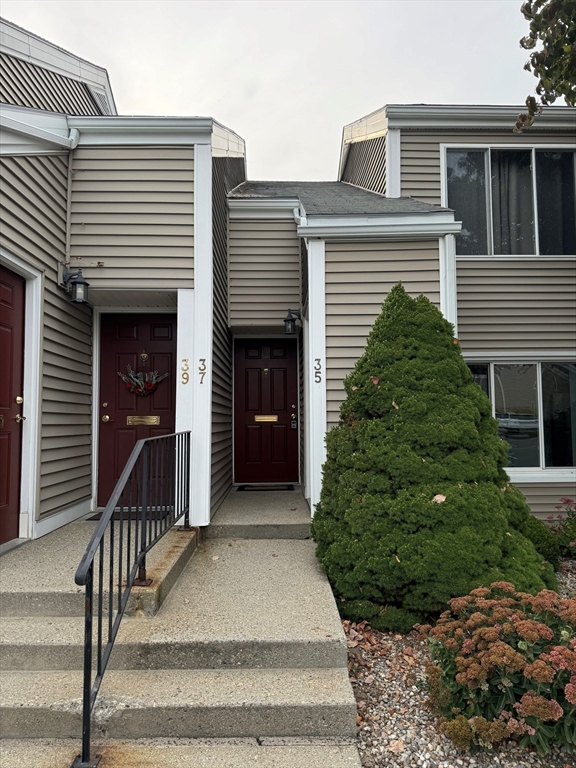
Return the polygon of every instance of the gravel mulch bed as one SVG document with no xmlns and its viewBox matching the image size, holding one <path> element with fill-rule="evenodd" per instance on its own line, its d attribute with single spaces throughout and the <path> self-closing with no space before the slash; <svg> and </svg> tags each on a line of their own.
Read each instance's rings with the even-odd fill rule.
<svg viewBox="0 0 576 768">
<path fill-rule="evenodd" d="M 404 635 L 373 630 L 364 622 L 357 625 L 344 620 L 343 624 L 348 640 L 350 678 L 357 702 L 357 743 L 364 768 L 466 768 L 476 766 L 480 768 L 576 768 L 576 755 L 559 749 L 542 758 L 532 749 L 519 748 L 515 742 L 509 742 L 497 751 L 471 754 L 459 751 L 449 739 L 437 732 L 434 715 L 428 710 L 425 665 L 429 659 L 426 642 L 415 632 Z M 576 560 L 565 560 L 559 571 L 560 592 L 565 598 L 576 595 Z"/>
</svg>

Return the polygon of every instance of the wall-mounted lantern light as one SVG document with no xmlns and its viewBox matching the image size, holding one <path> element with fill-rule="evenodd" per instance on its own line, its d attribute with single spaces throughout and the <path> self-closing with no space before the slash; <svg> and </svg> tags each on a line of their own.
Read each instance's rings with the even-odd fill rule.
<svg viewBox="0 0 576 768">
<path fill-rule="evenodd" d="M 75 303 L 87 303 L 88 291 L 89 284 L 84 278 L 82 274 L 82 269 L 80 268 L 75 272 L 73 272 L 66 267 L 64 267 L 62 275 L 62 284 L 70 294 L 71 301 Z"/>
<path fill-rule="evenodd" d="M 296 333 L 296 320 L 301 320 L 301 311 L 288 309 L 288 315 L 284 318 L 285 330 L 285 334 L 292 335 Z"/>
</svg>

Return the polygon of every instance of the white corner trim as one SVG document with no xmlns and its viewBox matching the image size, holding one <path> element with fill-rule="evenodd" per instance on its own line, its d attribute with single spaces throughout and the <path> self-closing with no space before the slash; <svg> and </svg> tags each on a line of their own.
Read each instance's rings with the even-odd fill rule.
<svg viewBox="0 0 576 768">
<path fill-rule="evenodd" d="M 212 157 L 210 144 L 194 145 L 194 306 L 191 332 L 193 353 L 190 365 L 193 405 L 193 429 L 191 439 L 192 470 L 191 475 L 191 523 L 195 526 L 207 526 L 210 522 L 211 486 L 212 389 L 213 337 L 213 253 L 212 230 Z"/>
<path fill-rule="evenodd" d="M 247 219 L 294 219 L 294 208 L 301 209 L 301 204 L 299 198 L 228 198 L 230 220 Z"/>
<path fill-rule="evenodd" d="M 440 295 L 440 308 L 446 320 L 453 324 L 456 337 L 458 328 L 457 323 L 457 296 L 456 273 L 455 246 L 455 236 L 450 234 L 439 239 Z"/>
<path fill-rule="evenodd" d="M 396 198 L 401 197 L 401 136 L 400 129 L 396 128 L 389 128 L 386 134 L 386 197 Z"/>
<path fill-rule="evenodd" d="M 454 213 L 450 211 L 429 212 L 402 214 L 342 216 L 308 216 L 307 223 L 297 227 L 298 236 L 309 238 L 319 237 L 325 240 L 346 239 L 356 240 L 369 239 L 392 239 L 390 240 L 437 238 L 449 234 L 457 234 L 461 228 L 461 222 L 454 221 Z"/>
<path fill-rule="evenodd" d="M 41 519 L 36 522 L 35 538 L 39 538 L 52 532 L 57 529 L 86 515 L 92 511 L 92 503 L 90 497 L 71 507 L 63 510 L 57 513 Z"/>
<path fill-rule="evenodd" d="M 308 244 L 308 284 L 309 288 L 308 321 L 309 344 L 306 353 L 308 359 L 306 369 L 308 381 L 308 420 L 309 448 L 307 458 L 307 476 L 311 510 L 313 516 L 315 505 L 319 502 L 322 482 L 322 468 L 326 458 L 325 438 L 327 425 L 326 406 L 326 362 L 325 297 L 325 242 L 321 240 L 310 240 Z"/>
<path fill-rule="evenodd" d="M 38 507 L 40 459 L 40 422 L 41 374 L 40 367 L 42 346 L 43 296 L 43 273 L 32 267 L 18 257 L 4 249 L 0 249 L 0 262 L 26 279 L 25 292 L 24 361 L 23 414 L 26 418 L 22 425 L 21 481 L 19 533 L 20 538 L 36 538 L 36 514 Z"/>
<path fill-rule="evenodd" d="M 456 129 L 460 128 L 477 129 L 492 129 L 507 130 L 511 133 L 518 114 L 526 109 L 525 105 L 424 105 L 387 105 L 384 109 L 390 126 L 394 128 L 417 128 L 422 129 L 437 128 Z M 571 131 L 574 127 L 574 107 L 547 107 L 538 119 L 534 129 L 562 130 Z M 526 134 L 533 129 L 527 129 Z"/>
</svg>

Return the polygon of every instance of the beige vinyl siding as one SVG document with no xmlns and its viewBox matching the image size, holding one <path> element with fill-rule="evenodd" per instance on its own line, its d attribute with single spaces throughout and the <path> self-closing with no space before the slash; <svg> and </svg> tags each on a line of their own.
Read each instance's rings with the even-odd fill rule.
<svg viewBox="0 0 576 768">
<path fill-rule="evenodd" d="M 78 148 L 73 154 L 71 226 L 71 262 L 73 266 L 81 266 L 93 289 L 102 288 L 193 288 L 193 268 L 194 206 L 193 191 L 194 173 L 193 148 L 131 147 Z"/>
<path fill-rule="evenodd" d="M 348 147 L 346 160 L 341 180 L 361 188 L 379 193 L 383 195 L 386 193 L 386 139 L 385 134 L 380 136 L 350 143 Z"/>
<path fill-rule="evenodd" d="M 0 101 L 4 103 L 73 115 L 98 115 L 102 114 L 85 83 L 49 70 L 22 59 L 1 52 L 0 57 Z"/>
<path fill-rule="evenodd" d="M 512 134 L 512 125 L 509 132 L 453 131 L 422 131 L 401 129 L 401 196 L 409 196 L 433 204 L 441 204 L 441 195 L 440 144 L 454 144 L 464 146 L 471 144 L 479 144 L 483 145 L 496 144 L 518 145 L 561 144 L 574 145 L 576 138 L 575 133 L 548 132 L 527 130 L 523 135 Z"/>
<path fill-rule="evenodd" d="M 213 222 L 214 308 L 213 351 L 212 433 L 211 490 L 211 515 L 217 510 L 232 485 L 232 341 L 228 323 L 227 249 L 228 221 L 227 192 L 244 180 L 244 158 L 223 158 L 213 158 Z"/>
<path fill-rule="evenodd" d="M 481 261 L 457 261 L 457 286 L 458 332 L 464 354 L 468 351 L 573 350 L 576 346 L 576 260 L 557 260 L 551 259 L 502 261 L 486 259 Z"/>
<path fill-rule="evenodd" d="M 232 219 L 229 224 L 229 314 L 231 326 L 274 326 L 281 329 L 288 308 L 300 308 L 300 245 L 293 219 L 263 220 L 251 220 L 241 221 Z"/>
<path fill-rule="evenodd" d="M 5 157 L 0 160 L 2 247 L 44 273 L 43 316 L 43 348 L 41 364 L 41 411 L 39 516 L 46 516 L 87 499 L 91 494 L 91 406 L 92 384 L 92 316 L 89 308 L 72 304 L 64 292 L 57 285 L 57 263 L 64 258 L 65 245 L 68 156 Z"/>
<path fill-rule="evenodd" d="M 340 405 L 345 396 L 343 381 L 363 352 L 367 336 L 390 289 L 400 280 L 411 296 L 424 294 L 438 306 L 440 298 L 438 241 L 351 244 L 345 243 L 326 243 L 326 361 L 327 417 L 328 429 L 338 423 Z"/>
<path fill-rule="evenodd" d="M 555 516 L 562 511 L 554 508 L 560 504 L 560 497 L 576 498 L 576 487 L 573 480 L 567 480 L 563 482 L 552 482 L 530 483 L 514 482 L 514 484 L 524 495 L 530 507 L 533 514 L 545 521 L 550 514 Z"/>
</svg>

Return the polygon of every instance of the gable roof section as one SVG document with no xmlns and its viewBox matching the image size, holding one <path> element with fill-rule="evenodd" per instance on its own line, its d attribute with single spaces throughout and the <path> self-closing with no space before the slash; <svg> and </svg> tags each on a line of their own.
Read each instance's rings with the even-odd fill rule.
<svg viewBox="0 0 576 768">
<path fill-rule="evenodd" d="M 0 100 L 4 103 L 72 115 L 100 115 L 117 113 L 108 75 L 105 69 L 86 61 L 43 39 L 5 20 L 0 18 Z"/>
<path fill-rule="evenodd" d="M 342 182 L 286 182 L 264 181 L 247 181 L 235 188 L 229 195 L 230 200 L 298 200 L 307 216 L 335 216 L 374 215 L 422 213 L 437 213 L 446 209 L 409 198 L 390 198 L 358 188 Z"/>
</svg>

